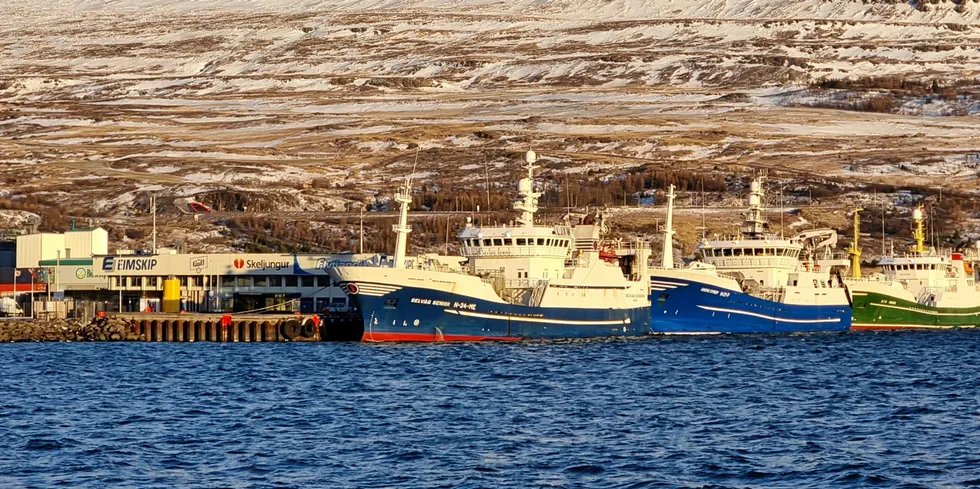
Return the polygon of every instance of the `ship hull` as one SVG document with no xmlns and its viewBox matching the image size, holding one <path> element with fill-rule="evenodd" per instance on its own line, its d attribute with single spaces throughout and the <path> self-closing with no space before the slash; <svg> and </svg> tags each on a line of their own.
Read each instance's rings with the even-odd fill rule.
<svg viewBox="0 0 980 489">
<path fill-rule="evenodd" d="M 968 308 L 947 308 L 926 306 L 890 295 L 876 292 L 852 292 L 853 308 L 853 318 L 852 329 L 859 330 L 931 329 L 973 328 L 980 325 L 980 306 Z"/>
<path fill-rule="evenodd" d="M 640 336 L 649 334 L 649 307 L 624 309 L 592 308 L 529 307 L 478 299 L 461 294 L 416 287 L 357 281 L 348 283 L 355 285 L 349 295 L 362 312 L 364 324 L 363 341 L 374 342 L 403 341 L 419 342 L 442 341 L 512 341 L 528 339 L 549 339 Z"/>
<path fill-rule="evenodd" d="M 653 276 L 651 290 L 651 328 L 654 333 L 669 334 L 755 334 L 834 331 L 844 331 L 851 328 L 851 310 L 847 303 L 820 305 L 796 305 L 777 302 L 756 297 L 736 290 L 724 289 L 697 281 L 674 277 L 669 278 Z"/>
</svg>

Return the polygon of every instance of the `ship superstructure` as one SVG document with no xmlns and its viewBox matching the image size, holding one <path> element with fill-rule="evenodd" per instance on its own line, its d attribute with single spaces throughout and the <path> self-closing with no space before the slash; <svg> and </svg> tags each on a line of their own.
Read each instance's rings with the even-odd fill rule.
<svg viewBox="0 0 980 489">
<path fill-rule="evenodd" d="M 349 295 L 358 305 L 364 318 L 364 340 L 371 341 L 511 340 L 530 338 L 559 338 L 640 335 L 649 333 L 649 307 L 644 279 L 649 248 L 638 247 L 639 253 L 627 275 L 617 264 L 604 260 L 601 255 L 604 218 L 600 212 L 576 224 L 568 222 L 550 226 L 535 224 L 539 194 L 534 188 L 535 154 L 529 150 L 525 156 L 527 174 L 518 184 L 520 198 L 513 206 L 519 213 L 515 225 L 495 226 L 477 226 L 470 219 L 458 237 L 464 261 L 460 270 L 453 270 L 434 260 L 415 260 L 413 268 L 405 268 L 404 251 L 408 232 L 400 232 L 394 268 L 342 267 L 331 270 L 337 280 L 346 285 Z M 395 230 L 407 229 L 407 202 L 401 201 L 401 219 Z M 411 188 L 407 185 L 400 194 L 408 194 Z"/>
<path fill-rule="evenodd" d="M 813 230 L 788 238 L 771 231 L 764 215 L 764 176 L 752 179 L 749 189 L 746 217 L 737 234 L 721 238 L 704 239 L 697 245 L 693 262 L 684 268 L 673 269 L 668 262 L 661 268 L 652 270 L 650 279 L 653 332 L 676 334 L 745 333 L 845 330 L 850 326 L 850 309 L 846 292 L 839 274 L 832 274 L 831 265 L 840 262 L 822 253 L 829 243 L 836 243 L 836 233 L 831 230 Z M 673 192 L 671 188 L 668 204 L 668 214 L 672 211 Z M 809 244 L 814 238 L 821 238 L 815 246 Z"/>
</svg>

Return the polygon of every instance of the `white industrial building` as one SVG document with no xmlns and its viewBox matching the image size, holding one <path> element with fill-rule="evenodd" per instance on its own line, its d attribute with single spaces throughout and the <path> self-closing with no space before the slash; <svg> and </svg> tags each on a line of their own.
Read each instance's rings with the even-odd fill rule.
<svg viewBox="0 0 980 489">
<path fill-rule="evenodd" d="M 154 255 L 120 251 L 116 254 L 108 254 L 108 234 L 103 228 L 70 231 L 63 234 L 41 233 L 17 237 L 16 267 L 31 275 L 44 289 L 33 294 L 41 301 L 47 297 L 72 299 L 76 304 L 87 304 L 100 310 L 130 312 L 161 311 L 165 280 L 172 278 L 180 283 L 181 309 L 191 312 L 298 311 L 305 313 L 348 310 L 348 300 L 345 292 L 330 280 L 327 269 L 337 266 L 377 266 L 387 263 L 388 257 L 378 254 L 260 254 L 238 253 L 212 254 L 182 254 L 162 252 Z M 21 302 L 27 303 L 28 286 L 24 285 Z"/>
<path fill-rule="evenodd" d="M 90 258 L 94 255 L 108 254 L 108 232 L 101 228 L 69 230 L 63 234 L 57 233 L 40 233 L 18 236 L 16 240 L 16 267 L 28 269 L 38 267 L 41 261 L 80 258 Z"/>
</svg>

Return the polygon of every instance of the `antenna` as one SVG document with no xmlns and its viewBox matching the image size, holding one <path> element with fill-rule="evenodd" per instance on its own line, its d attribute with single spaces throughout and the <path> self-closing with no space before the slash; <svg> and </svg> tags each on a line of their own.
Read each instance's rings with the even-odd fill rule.
<svg viewBox="0 0 980 489">
<path fill-rule="evenodd" d="M 406 188 L 409 189 L 410 194 L 411 184 L 413 179 L 416 172 L 421 146 L 420 148 L 420 144 L 417 144 L 415 157 L 412 171 L 409 177 L 406 181 Z"/>
<path fill-rule="evenodd" d="M 702 239 L 706 239 L 706 206 L 704 186 L 703 177 L 700 181 L 701 191 L 701 206 L 702 228 Z"/>
<path fill-rule="evenodd" d="M 780 186 L 779 196 L 780 214 L 780 238 L 782 239 L 784 235 L 784 222 L 785 210 L 783 202 L 783 186 Z"/>
</svg>

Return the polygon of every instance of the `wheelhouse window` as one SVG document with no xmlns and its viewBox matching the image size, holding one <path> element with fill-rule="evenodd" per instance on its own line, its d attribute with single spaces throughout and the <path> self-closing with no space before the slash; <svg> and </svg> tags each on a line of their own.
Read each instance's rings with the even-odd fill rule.
<svg viewBox="0 0 980 489">
<path fill-rule="evenodd" d="M 517 246 L 526 246 L 527 243 L 525 242 L 528 241 L 524 238 L 516 238 L 516 242 Z"/>
<path fill-rule="evenodd" d="M 513 242 L 511 238 L 505 238 L 504 241 L 504 245 L 507 246 L 512 246 L 513 244 Z"/>
</svg>

